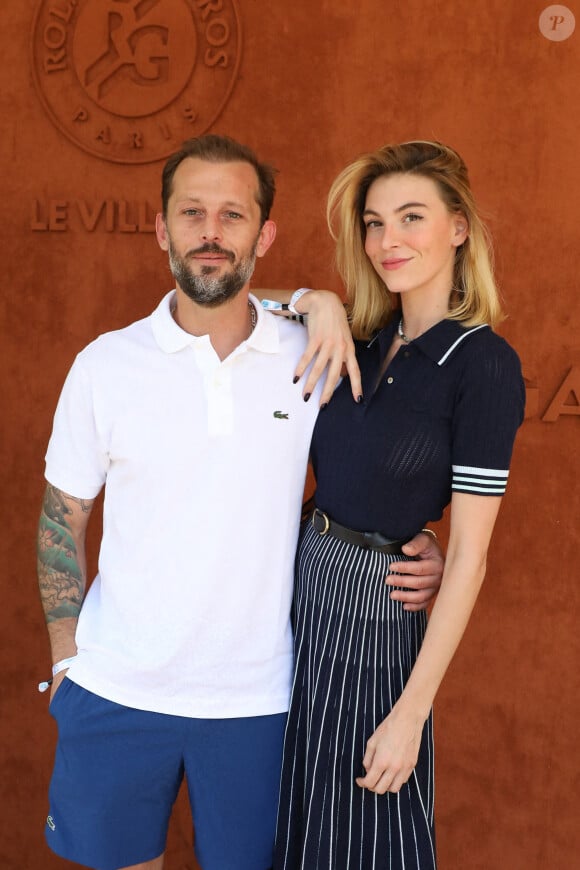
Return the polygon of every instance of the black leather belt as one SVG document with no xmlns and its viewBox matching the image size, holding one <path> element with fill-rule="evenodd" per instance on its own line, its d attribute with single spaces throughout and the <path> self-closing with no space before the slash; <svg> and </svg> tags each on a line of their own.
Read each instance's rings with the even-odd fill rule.
<svg viewBox="0 0 580 870">
<path fill-rule="evenodd" d="M 327 514 L 315 507 L 312 517 L 313 528 L 322 536 L 327 534 L 366 549 L 372 549 L 387 554 L 402 554 L 402 548 L 411 538 L 396 540 L 391 540 L 377 532 L 362 532 L 350 529 L 339 524 L 329 518 Z"/>
</svg>

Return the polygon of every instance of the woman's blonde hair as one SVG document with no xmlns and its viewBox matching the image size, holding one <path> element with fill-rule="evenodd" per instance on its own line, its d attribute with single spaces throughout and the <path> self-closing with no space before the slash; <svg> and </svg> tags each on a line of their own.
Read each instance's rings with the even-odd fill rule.
<svg viewBox="0 0 580 870">
<path fill-rule="evenodd" d="M 400 144 L 386 145 L 374 152 L 360 157 L 341 172 L 332 185 L 328 197 L 327 218 L 331 234 L 336 242 L 336 263 L 346 288 L 352 331 L 356 338 L 367 339 L 385 325 L 394 307 L 393 296 L 375 271 L 365 252 L 365 228 L 363 217 L 368 189 L 377 178 L 394 173 L 410 173 L 420 175 L 435 181 L 442 199 L 451 214 L 461 213 L 468 221 L 468 237 L 457 250 L 454 268 L 454 280 L 449 303 L 449 318 L 461 321 L 468 325 L 487 323 L 494 327 L 503 317 L 493 274 L 491 247 L 487 230 L 478 213 L 470 186 L 466 167 L 461 157 L 452 149 L 440 143 L 427 141 L 412 141 Z"/>
</svg>

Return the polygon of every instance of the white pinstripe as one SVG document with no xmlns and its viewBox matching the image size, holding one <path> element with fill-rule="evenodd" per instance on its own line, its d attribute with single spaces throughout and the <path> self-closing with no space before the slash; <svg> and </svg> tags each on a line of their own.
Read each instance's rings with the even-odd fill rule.
<svg viewBox="0 0 580 870">
<path fill-rule="evenodd" d="M 453 352 L 458 345 L 470 335 L 475 332 L 483 328 L 487 328 L 487 324 L 483 324 L 472 328 L 468 330 L 463 334 L 450 346 L 446 352 L 438 361 L 438 365 L 442 366 L 447 359 Z"/>
<path fill-rule="evenodd" d="M 477 475 L 481 477 L 490 477 L 494 478 L 499 477 L 503 477 L 507 478 L 509 475 L 509 469 L 496 469 L 476 467 L 469 466 L 453 465 L 452 470 L 454 474 L 460 474 Z"/>
</svg>

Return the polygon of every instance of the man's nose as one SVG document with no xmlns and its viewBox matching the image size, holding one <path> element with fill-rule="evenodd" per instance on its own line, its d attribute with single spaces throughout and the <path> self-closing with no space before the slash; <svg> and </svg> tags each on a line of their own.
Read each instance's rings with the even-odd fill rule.
<svg viewBox="0 0 580 870">
<path fill-rule="evenodd" d="M 201 236 L 204 241 L 214 242 L 221 238 L 221 230 L 218 219 L 210 216 L 206 216 L 201 229 Z"/>
</svg>

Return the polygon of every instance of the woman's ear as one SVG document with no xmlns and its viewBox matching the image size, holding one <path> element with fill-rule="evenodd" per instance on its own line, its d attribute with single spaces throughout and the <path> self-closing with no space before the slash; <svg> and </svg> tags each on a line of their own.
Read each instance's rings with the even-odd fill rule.
<svg viewBox="0 0 580 870">
<path fill-rule="evenodd" d="M 460 212 L 454 215 L 454 231 L 452 243 L 455 247 L 458 247 L 464 243 L 469 234 L 469 225 L 467 219 L 463 213 Z"/>
</svg>

